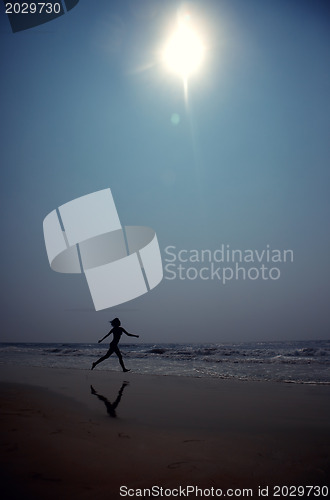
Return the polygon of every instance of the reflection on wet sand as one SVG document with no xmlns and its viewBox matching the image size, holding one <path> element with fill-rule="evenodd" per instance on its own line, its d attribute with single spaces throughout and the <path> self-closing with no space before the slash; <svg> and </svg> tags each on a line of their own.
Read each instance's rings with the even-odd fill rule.
<svg viewBox="0 0 330 500">
<path fill-rule="evenodd" d="M 127 385 L 129 385 L 129 382 L 125 381 L 124 381 L 121 387 L 118 392 L 118 394 L 116 400 L 112 403 L 104 396 L 98 393 L 97 392 L 92 385 L 90 386 L 91 390 L 91 394 L 95 395 L 95 396 L 105 404 L 108 415 L 113 418 L 117 418 L 116 409 L 121 400 L 123 393 L 124 390 Z"/>
</svg>

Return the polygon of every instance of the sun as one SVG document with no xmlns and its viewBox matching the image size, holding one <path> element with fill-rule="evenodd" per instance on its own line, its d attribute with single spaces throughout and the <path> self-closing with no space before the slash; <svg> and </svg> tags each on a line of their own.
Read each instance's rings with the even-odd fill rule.
<svg viewBox="0 0 330 500">
<path fill-rule="evenodd" d="M 185 82 L 191 76 L 199 70 L 204 57 L 205 48 L 197 32 L 192 25 L 190 15 L 186 14 L 182 18 L 178 20 L 178 26 L 165 45 L 163 52 L 163 59 L 167 68 L 181 77 Z"/>
</svg>

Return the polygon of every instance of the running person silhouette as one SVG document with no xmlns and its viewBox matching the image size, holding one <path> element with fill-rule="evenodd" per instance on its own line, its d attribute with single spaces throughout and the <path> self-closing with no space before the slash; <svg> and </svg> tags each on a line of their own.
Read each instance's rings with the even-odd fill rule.
<svg viewBox="0 0 330 500">
<path fill-rule="evenodd" d="M 129 334 L 125 329 L 120 326 L 121 323 L 118 317 L 109 322 L 113 327 L 108 334 L 105 335 L 102 339 L 97 342 L 100 343 L 111 334 L 113 334 L 113 339 L 110 344 L 109 349 L 105 355 L 100 358 L 95 362 L 93 362 L 91 370 L 92 370 L 100 363 L 111 356 L 115 352 L 119 359 L 119 362 L 124 372 L 130 371 L 125 367 L 121 353 L 118 347 L 118 344 L 120 340 L 121 335 L 124 333 L 129 336 L 134 337 L 139 337 L 139 335 Z"/>
</svg>

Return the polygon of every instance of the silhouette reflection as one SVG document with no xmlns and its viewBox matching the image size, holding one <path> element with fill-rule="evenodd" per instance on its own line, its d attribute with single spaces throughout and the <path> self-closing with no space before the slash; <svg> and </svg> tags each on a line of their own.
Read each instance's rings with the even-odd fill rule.
<svg viewBox="0 0 330 500">
<path fill-rule="evenodd" d="M 91 390 L 91 394 L 95 395 L 95 396 L 105 404 L 108 415 L 113 418 L 117 418 L 116 409 L 121 400 L 123 393 L 124 390 L 127 385 L 129 385 L 129 382 L 125 381 L 124 381 L 121 387 L 118 392 L 118 394 L 116 400 L 112 403 L 104 396 L 98 393 L 97 392 L 92 385 L 90 386 Z"/>
</svg>

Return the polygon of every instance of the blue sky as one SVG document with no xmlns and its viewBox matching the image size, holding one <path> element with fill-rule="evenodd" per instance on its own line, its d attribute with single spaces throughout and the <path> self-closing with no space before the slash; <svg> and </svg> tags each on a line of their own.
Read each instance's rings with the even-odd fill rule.
<svg viewBox="0 0 330 500">
<path fill-rule="evenodd" d="M 330 104 L 329 33 L 330 10 L 325 1 L 207 0 L 185 4 L 203 34 L 207 50 L 203 67 L 189 82 L 189 100 L 185 104 L 181 79 L 166 72 L 159 59 L 159 50 L 184 3 L 175 1 L 135 1 L 82 0 L 67 14 L 39 27 L 13 34 L 1 3 L 1 137 L 2 263 L 2 341 L 95 342 L 107 329 L 107 321 L 118 315 L 129 331 L 141 334 L 141 341 L 158 342 L 269 340 L 329 338 L 329 212 Z M 50 211 L 69 200 L 110 186 L 123 225 L 149 225 L 156 231 L 163 256 L 168 245 L 181 249 L 217 249 L 223 244 L 240 249 L 293 249 L 294 262 L 279 265 L 281 275 L 279 280 L 233 280 L 224 285 L 217 280 L 164 280 L 154 291 L 113 309 L 95 312 L 84 277 L 54 273 L 49 266 L 43 240 L 42 221 Z M 181 119 L 176 126 L 170 120 L 175 112 Z"/>
</svg>

